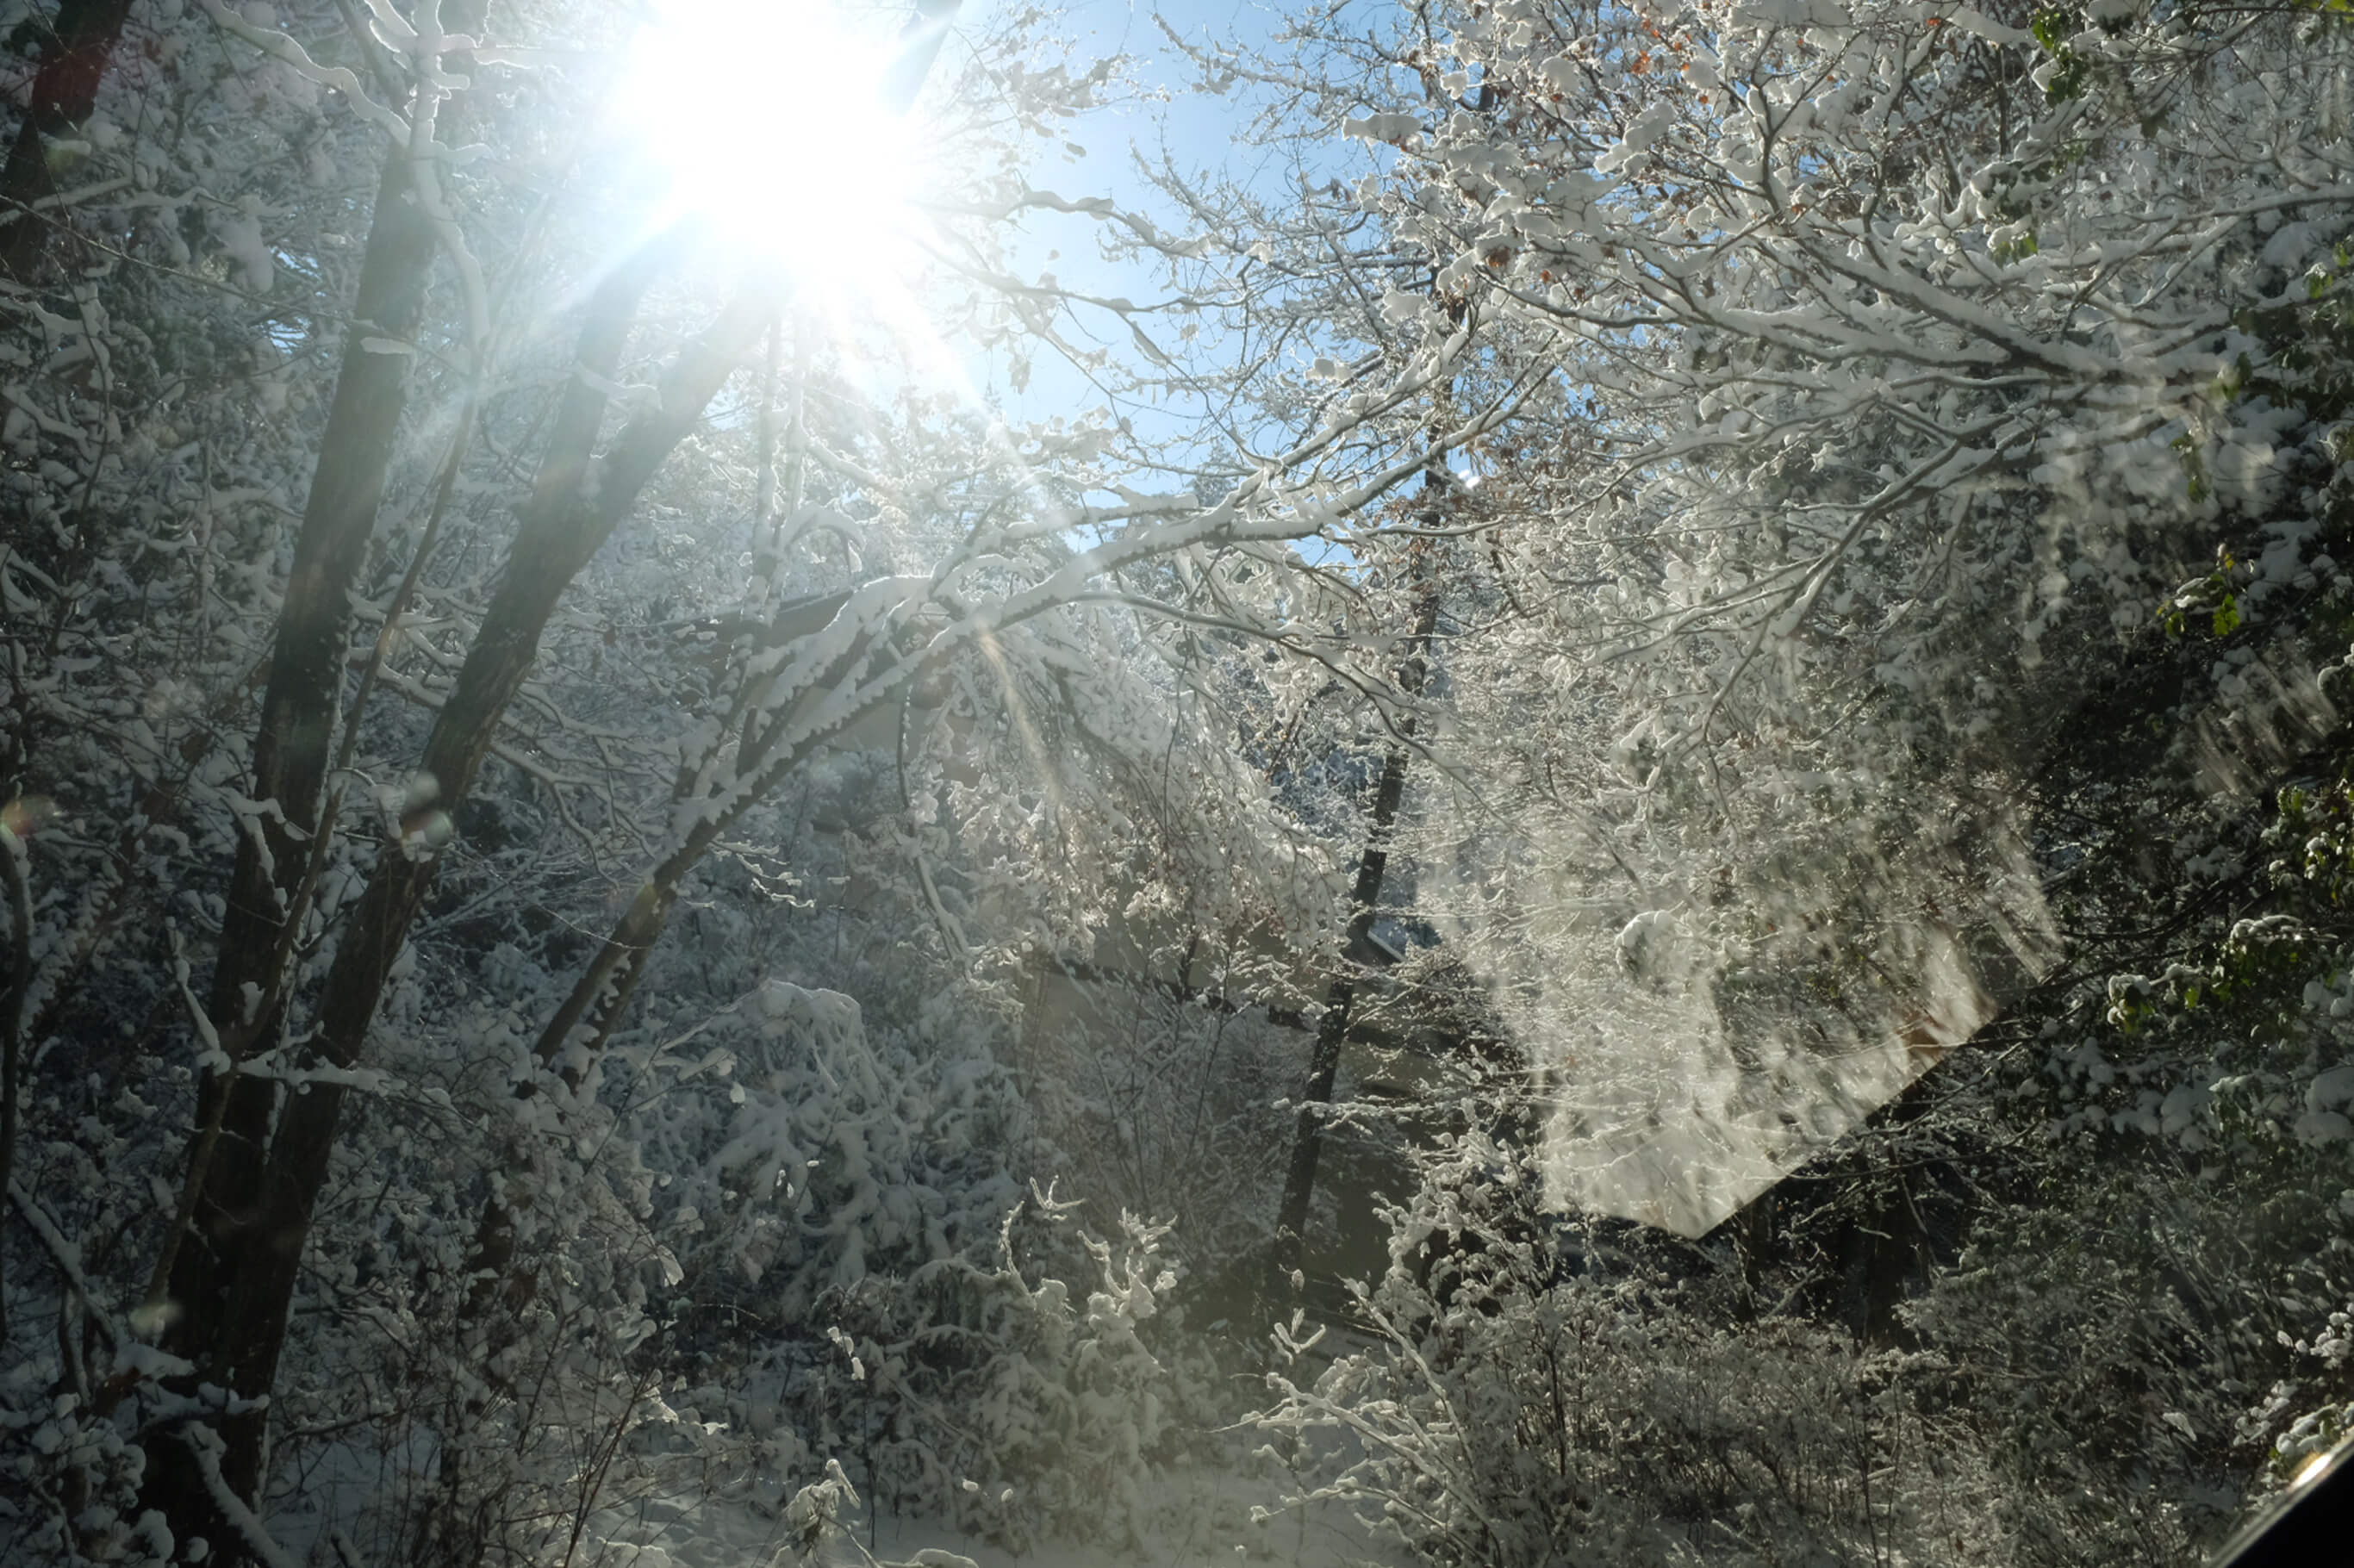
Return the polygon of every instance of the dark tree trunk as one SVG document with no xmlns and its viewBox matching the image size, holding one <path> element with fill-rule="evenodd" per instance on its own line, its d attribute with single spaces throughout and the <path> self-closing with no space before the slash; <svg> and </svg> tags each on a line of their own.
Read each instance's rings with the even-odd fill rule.
<svg viewBox="0 0 2354 1568">
<path fill-rule="evenodd" d="M 1313 1047 L 1278 1220 L 1273 1257 L 1273 1293 L 1278 1299 L 1289 1293 L 1289 1276 L 1300 1266 L 1306 1230 L 1320 1155 L 1323 1123 L 1333 1096 L 1339 1063 L 1351 1026 L 1359 973 L 1373 961 L 1373 932 L 1386 870 L 1387 854 L 1402 798 L 1409 751 L 1401 744 L 1388 750 L 1372 804 L 1368 832 L 1352 892 L 1340 970 L 1331 982 Z M 1423 597 L 1408 660 L 1400 673 L 1400 688 L 1410 697 L 1419 695 L 1426 673 L 1426 652 L 1437 625 L 1439 598 L 1434 589 Z M 1399 734 L 1411 740 L 1416 722 L 1410 715 L 1398 722 Z"/>
<path fill-rule="evenodd" d="M 737 302 L 688 349 L 663 383 L 660 410 L 631 422 L 600 461 L 592 454 L 606 400 L 594 386 L 610 385 L 637 303 L 667 248 L 650 247 L 599 286 L 584 334 L 579 362 L 588 372 L 567 389 L 537 482 L 491 606 L 426 746 L 419 770 L 437 781 L 439 806 L 451 812 L 464 800 L 491 746 L 498 721 L 535 661 L 544 627 L 566 588 L 628 514 L 658 464 L 697 421 L 772 304 L 763 293 Z M 271 1137 L 251 1222 L 231 1232 L 218 1264 L 228 1283 L 217 1314 L 214 1363 L 233 1395 L 256 1400 L 271 1391 L 315 1201 L 329 1171 L 345 1090 L 336 1083 L 315 1083 L 287 1097 Z M 356 1065 L 397 957 L 435 874 L 437 861 L 387 844 L 347 925 L 325 985 L 318 1022 L 300 1065 L 348 1068 Z M 250 1497 L 260 1482 L 266 1413 L 259 1410 L 223 1420 L 223 1474 L 239 1494 Z"/>
<path fill-rule="evenodd" d="M 409 356 L 366 352 L 364 337 L 411 338 L 422 323 L 436 247 L 433 227 L 416 204 L 409 159 L 395 148 L 381 173 L 345 344 L 279 616 L 255 743 L 250 796 L 278 808 L 239 842 L 207 1009 L 235 1060 L 269 1048 L 281 1033 L 282 978 L 307 877 L 320 869 L 313 838 L 325 828 L 322 797 L 345 688 L 352 589 L 366 561 L 405 415 Z M 256 1252 L 265 1176 L 264 1145 L 280 1095 L 270 1079 L 207 1073 L 199 1088 L 196 1126 L 220 1125 L 217 1136 L 191 1141 L 202 1162 L 188 1177 L 197 1187 L 186 1234 L 171 1243 L 165 1347 L 196 1365 L 196 1380 L 247 1395 L 268 1391 L 236 1374 L 231 1332 L 239 1266 Z M 186 1444 L 168 1433 L 149 1445 L 147 1496 L 183 1537 L 199 1533 L 230 1552 L 229 1532 Z M 262 1414 L 228 1419 L 221 1475 L 237 1494 L 252 1500 L 260 1482 Z M 451 26 L 471 32 L 481 25 L 485 0 L 452 0 Z M 456 125 L 464 100 L 441 105 L 441 124 Z"/>
<path fill-rule="evenodd" d="M 58 193 L 48 139 L 76 128 L 90 117 L 130 9 L 130 0 L 62 0 L 53 24 L 40 38 L 41 58 L 26 114 L 0 175 L 0 217 L 7 220 L 0 231 L 0 279 L 19 283 L 36 282 L 52 228 L 52 219 L 34 208 Z"/>
<path fill-rule="evenodd" d="M 345 690 L 353 587 L 366 561 L 404 415 L 408 355 L 366 353 L 363 336 L 408 337 L 421 321 L 435 244 L 431 225 L 414 202 L 408 160 L 396 154 L 383 172 L 354 308 L 358 323 L 346 343 L 278 622 L 254 751 L 251 798 L 276 802 L 281 818 L 261 820 L 239 843 L 209 1001 L 213 1021 L 252 1050 L 267 1049 L 279 1034 L 279 972 L 287 914 L 298 902 L 321 818 L 329 756 Z M 229 1082 L 222 1126 L 195 1216 L 196 1234 L 175 1255 L 170 1288 L 179 1316 L 170 1348 L 202 1368 L 213 1369 L 218 1304 L 227 1287 L 223 1266 L 259 1200 L 262 1146 L 276 1102 L 275 1086 L 266 1079 L 245 1077 Z M 198 1126 L 208 1125 L 224 1090 L 221 1078 L 208 1075 L 200 1097 Z"/>
<path fill-rule="evenodd" d="M 5 919 L 8 937 L 6 989 L 0 991 L 0 1231 L 5 1231 L 9 1183 L 12 1180 L 19 1116 L 21 1050 L 27 1005 L 35 980 L 31 944 L 33 920 L 28 861 L 22 840 L 5 823 L 0 823 L 0 893 L 5 893 L 5 908 L 0 908 L 0 919 Z M 0 1347 L 6 1344 L 9 1326 L 5 1302 L 6 1279 L 0 1275 Z"/>
</svg>

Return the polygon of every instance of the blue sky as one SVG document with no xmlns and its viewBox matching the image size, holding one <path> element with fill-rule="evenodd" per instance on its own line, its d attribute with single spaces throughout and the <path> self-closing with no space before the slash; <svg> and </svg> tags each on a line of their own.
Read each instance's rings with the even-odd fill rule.
<svg viewBox="0 0 2354 1568">
<path fill-rule="evenodd" d="M 1234 134 L 1238 101 L 1189 94 L 1193 73 L 1155 21 L 1156 13 L 1188 37 L 1264 43 L 1287 8 L 1251 0 L 1074 0 L 1061 8 L 1061 31 L 1077 41 L 1083 54 L 1120 54 L 1130 58 L 1136 80 L 1170 94 L 1166 103 L 1093 116 L 1072 128 L 1071 140 L 1087 149 L 1078 158 L 1044 144 L 1030 175 L 1033 185 L 1071 199 L 1107 196 L 1130 209 L 1162 218 L 1159 195 L 1135 173 L 1131 146 L 1166 147 L 1179 165 L 1234 174 L 1240 154 Z M 1064 284 L 1097 294 L 1146 301 L 1159 292 L 1153 281 L 1125 274 L 1098 257 L 1093 220 L 1040 213 L 1027 217 L 1018 262 L 1026 277 L 1050 270 Z M 986 388 L 1015 418 L 1075 417 L 1101 403 L 1101 396 L 1071 368 L 1041 355 L 1034 360 L 1032 385 L 1018 394 L 997 378 Z M 1120 323 L 1101 312 L 1081 312 L 1073 324 L 1118 350 L 1126 349 Z M 1123 408 L 1147 429 L 1146 418 Z"/>
<path fill-rule="evenodd" d="M 1145 81 L 1181 91 L 1190 79 L 1183 63 L 1168 46 L 1162 30 L 1153 19 L 1156 13 L 1186 37 L 1264 42 L 1282 8 L 1250 0 L 1076 0 L 1062 7 L 1068 29 L 1079 37 L 1098 41 L 1103 51 L 1125 53 L 1139 60 Z M 1231 152 L 1230 112 L 1217 102 L 1182 100 L 1170 105 L 1173 150 L 1211 163 Z"/>
</svg>

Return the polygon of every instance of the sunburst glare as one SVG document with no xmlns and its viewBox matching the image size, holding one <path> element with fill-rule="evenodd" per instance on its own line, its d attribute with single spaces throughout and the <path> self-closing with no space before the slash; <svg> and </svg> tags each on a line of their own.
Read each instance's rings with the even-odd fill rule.
<svg viewBox="0 0 2354 1568">
<path fill-rule="evenodd" d="M 662 0 L 631 47 L 615 101 L 618 127 L 639 150 L 661 195 L 658 223 L 692 216 L 706 221 L 722 242 L 773 259 L 790 270 L 806 291 L 840 296 L 891 284 L 916 220 L 913 197 L 927 163 L 923 129 L 906 110 L 912 73 L 937 46 L 938 21 L 904 33 L 881 8 L 820 0 Z"/>
</svg>

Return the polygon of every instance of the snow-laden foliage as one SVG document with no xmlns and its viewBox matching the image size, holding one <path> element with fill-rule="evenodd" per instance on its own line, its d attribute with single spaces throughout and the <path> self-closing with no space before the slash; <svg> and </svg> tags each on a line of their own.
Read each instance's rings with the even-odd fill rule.
<svg viewBox="0 0 2354 1568">
<path fill-rule="evenodd" d="M 2339 930 L 2331 802 L 2343 765 L 2344 339 L 2349 32 L 2327 9 L 1500 5 L 1408 5 L 1369 29 L 1302 22 L 1273 53 L 1198 52 L 1207 83 L 1261 83 L 1276 136 L 1324 160 L 1258 251 L 1318 297 L 1316 354 L 1263 407 L 1338 411 L 1430 344 L 1466 343 L 1446 392 L 1460 404 L 1519 400 L 1413 507 L 1420 546 L 1378 556 L 1360 627 L 1397 633 L 1435 600 L 1437 630 L 1404 843 L 1415 881 L 1392 906 L 1488 980 L 1506 1027 L 1550 1069 L 1553 1198 L 1699 1232 L 1731 1218 L 1782 1173 L 1828 1151 L 1856 1197 L 1736 1220 L 1784 1311 L 1855 1277 L 1853 1328 L 1964 1361 L 2010 1346 L 2020 1403 L 1965 1381 L 1976 1460 L 2006 1489 L 2004 1551 L 2185 1560 L 2215 1537 L 2276 1432 L 2304 1453 L 2327 1430 L 2293 1392 L 2338 1305 Z M 2133 1390 L 2134 1421 L 2072 1435 L 2041 1422 L 2102 1387 Z M 1872 1109 L 1968 1041 L 1997 1058 L 1934 1076 L 1869 1128 Z M 1922 1217 L 1931 1195 L 1899 1174 L 1924 1150 L 1958 1230 Z M 2061 1230 L 2108 1236 L 2120 1212 L 2149 1216 L 2132 1245 L 2056 1245 Z M 1907 1317 L 1898 1276 L 1963 1266 Z M 1437 395 L 1388 417 L 1394 436 L 1452 414 Z M 2232 1225 L 2277 1200 L 2284 1218 L 2235 1252 Z M 2063 1274 L 2117 1308 L 2093 1329 Z M 1896 1224 L 1902 1263 L 1858 1238 Z M 1328 1406 L 1345 1422 L 1395 1393 Z"/>
<path fill-rule="evenodd" d="M 926 285 L 838 300 L 664 212 L 648 171 L 599 120 L 606 80 L 633 67 L 632 19 L 592 7 L 117 5 L 100 1 L 15 26 L 17 155 L 8 166 L 6 615 L 7 1266 L 9 1550 L 270 1559 L 355 1531 L 375 1553 L 562 1555 L 606 1489 L 720 1470 L 743 1454 L 664 1404 L 681 1357 L 743 1356 L 733 1297 L 807 1345 L 868 1281 L 950 1262 L 991 1276 L 1002 1222 L 1027 1175 L 1053 1173 L 995 1053 L 1013 996 L 1041 964 L 1121 948 L 1283 949 L 1330 902 L 1326 867 L 1221 741 L 1193 658 L 1152 616 L 1238 551 L 1269 588 L 1287 537 L 1315 525 L 1280 471 L 1215 496 L 1085 503 L 1116 430 L 1093 415 L 1024 430 L 935 387 L 956 321 L 991 321 L 979 348 L 1052 344 L 1046 295 L 1008 276 L 1006 218 L 1030 206 L 1022 144 L 1113 90 L 1116 61 L 1070 63 L 1022 16 L 961 33 L 938 81 Z M 1021 1275 L 1040 1386 L 1087 1387 L 1078 1364 L 1165 1285 L 1066 1333 L 1048 1287 L 1097 1266 L 1065 1246 L 1055 1276 Z M 1166 1448 L 1165 1422 L 1110 1422 L 1098 1390 L 1068 1440 L 1125 1476 Z M 733 1028 L 782 996 L 830 997 L 860 1029 Z M 1076 1522 L 1045 1482 L 1007 1531 Z M 952 1467 L 1027 1488 L 1011 1451 Z M 694 1034 L 743 1065 L 676 1055 Z"/>
<path fill-rule="evenodd" d="M 2343 28 L 2301 10 L 2215 22 L 2172 10 L 2010 26 L 1982 15 L 1740 6 L 1595 11 L 1513 5 L 1429 10 L 1378 44 L 1387 70 L 1356 90 L 1421 90 L 1345 127 L 1393 148 L 1349 200 L 1373 207 L 1435 269 L 1397 333 L 1427 340 L 1479 321 L 1494 377 L 1558 375 L 1555 396 L 1523 407 L 1445 517 L 1482 542 L 1436 578 L 1450 602 L 1447 719 L 1493 747 L 1468 759 L 1456 858 L 1472 886 L 1441 905 L 1516 1005 L 1521 1031 L 1626 1082 L 1630 1103 L 1696 1095 L 1697 1122 L 1670 1145 L 1778 1164 L 1776 1114 L 1822 1107 L 1819 1138 L 1853 1124 L 1839 1079 L 1868 1107 L 1918 1070 L 1902 1047 L 1870 1067 L 1875 1037 L 1937 1049 L 1964 1038 L 2053 955 L 2022 798 L 2117 644 L 2229 529 L 2264 528 L 2253 613 L 2302 573 L 2322 523 L 2300 488 L 2334 467 L 2334 399 L 2310 376 L 2307 335 L 2335 331 L 2334 249 L 2349 234 L 2341 137 L 2283 132 L 2345 115 Z M 1630 1150 L 1575 1128 L 1562 1181 L 1587 1201 L 1724 1212 L 1700 1193 L 1647 1199 L 1649 1173 L 1615 1193 Z M 1611 1000 L 1612 949 L 1639 981 L 1687 996 L 1689 1047 L 1662 1058 L 1651 1044 L 1653 999 Z"/>
<path fill-rule="evenodd" d="M 1309 1466 L 1307 1497 L 1349 1500 L 1428 1562 L 1530 1564 L 1561 1563 L 2013 1562 L 2011 1532 L 1997 1525 L 2004 1482 L 1949 1408 L 1950 1370 L 1936 1358 L 1869 1352 L 1838 1331 L 1799 1321 L 1741 1322 L 1694 1260 L 1660 1260 L 1541 1213 L 1539 1160 L 1470 1136 L 1433 1162 L 1424 1189 L 1396 1213 L 1391 1268 L 1355 1308 L 1368 1340 L 1343 1347 L 1320 1372 L 1270 1373 L 1274 1402 L 1257 1420 L 1277 1443 L 1297 1447 L 1331 1435 L 1331 1457 Z"/>
<path fill-rule="evenodd" d="M 842 9 L 840 73 L 871 43 L 925 143 L 854 222 L 791 176 L 901 154 L 844 93 L 838 146 L 774 150 L 758 101 L 649 127 L 608 93 L 656 58 L 632 6 L 76 1 L 0 9 L 10 154 L 0 167 L 0 1554 L 106 1562 L 577 1561 L 627 1500 L 774 1510 L 796 1550 L 817 1550 L 859 1506 L 920 1510 L 1007 1544 L 1147 1534 L 1159 1485 L 1232 1415 L 1212 1368 L 1282 1300 L 1275 1456 L 1433 1562 L 2186 1561 L 2346 1423 L 2354 809 L 2347 747 L 2351 35 L 2342 6 L 1445 0 L 1302 16 L 1264 49 L 1180 40 L 1258 155 L 1247 175 L 1153 164 L 1154 210 L 1045 188 L 1037 154 L 1129 89 L 1031 11 Z M 1123 297 L 1055 283 L 1019 226 L 1053 216 L 1138 280 Z M 1023 388 L 1050 354 L 1089 402 L 1024 422 L 969 383 Z M 1381 1187 L 1389 1267 L 1351 1301 L 1323 1275 L 1370 1234 Z M 1707 1236 L 1690 1247 L 1556 1217 L 1580 1206 Z M 684 22 L 690 56 L 738 45 L 719 8 Z"/>
<path fill-rule="evenodd" d="M 1068 1230 L 1070 1206 L 1037 1192 L 1034 1209 L 1008 1211 L 994 1259 L 970 1254 L 864 1281 L 832 1302 L 832 1364 L 786 1366 L 779 1356 L 755 1371 L 754 1391 L 781 1383 L 777 1406 L 796 1433 L 835 1434 L 887 1496 L 1018 1551 L 1052 1537 L 1096 1540 L 1113 1551 L 1140 1546 L 1156 1518 L 1159 1489 L 1174 1462 L 1211 1450 L 1204 1430 L 1215 1413 L 1201 1398 L 1205 1361 L 1182 1340 L 1182 1312 L 1170 1305 L 1177 1277 L 1157 1245 L 1167 1231 L 1122 1214 L 1120 1234 L 1108 1240 Z"/>
</svg>

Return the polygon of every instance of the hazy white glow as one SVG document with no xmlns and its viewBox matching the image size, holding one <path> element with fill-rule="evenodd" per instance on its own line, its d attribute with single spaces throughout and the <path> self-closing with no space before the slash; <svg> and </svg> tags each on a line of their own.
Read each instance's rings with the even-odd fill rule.
<svg viewBox="0 0 2354 1568">
<path fill-rule="evenodd" d="M 846 343 L 867 327 L 879 328 L 897 355 L 849 356 L 844 374 L 872 374 L 879 388 L 907 382 L 947 390 L 989 418 L 995 453 L 1023 478 L 1042 514 L 1056 514 L 1060 504 L 1044 493 L 927 311 L 919 281 L 928 229 L 913 199 L 936 160 L 935 128 L 885 102 L 885 86 L 897 68 L 903 94 L 910 48 L 926 40 L 904 33 L 907 9 L 863 0 L 652 0 L 654 19 L 633 42 L 608 130 L 627 140 L 635 166 L 664 187 L 647 220 L 651 229 L 694 213 L 710 221 L 723 242 L 779 261 L 797 277 L 796 318 Z"/>
<path fill-rule="evenodd" d="M 830 0 L 661 0 L 653 21 L 635 38 L 616 101 L 620 131 L 648 160 L 665 190 L 663 219 L 695 214 L 708 219 L 722 241 L 776 258 L 817 292 L 867 289 L 900 270 L 919 164 L 919 127 L 885 105 L 882 86 L 903 41 L 888 28 L 854 29 L 844 7 Z"/>
</svg>

